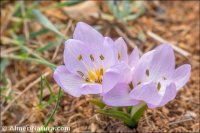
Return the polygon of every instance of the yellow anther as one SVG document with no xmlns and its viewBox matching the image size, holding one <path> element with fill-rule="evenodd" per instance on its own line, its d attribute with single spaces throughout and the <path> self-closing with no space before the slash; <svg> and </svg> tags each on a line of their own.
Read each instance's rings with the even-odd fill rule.
<svg viewBox="0 0 200 133">
<path fill-rule="evenodd" d="M 100 75 L 102 75 L 103 77 L 104 73 L 104 69 L 102 67 L 100 70 Z"/>
<path fill-rule="evenodd" d="M 118 60 L 120 60 L 121 56 L 119 52 L 118 53 Z"/>
<path fill-rule="evenodd" d="M 149 69 L 146 70 L 146 75 L 149 76 L 150 74 Z"/>
<path fill-rule="evenodd" d="M 100 75 L 100 71 L 97 69 L 95 72 L 97 77 L 98 77 L 102 76 Z"/>
<path fill-rule="evenodd" d="M 157 85 L 157 87 L 158 91 L 159 91 L 161 87 L 161 83 L 159 82 Z"/>
<path fill-rule="evenodd" d="M 141 83 L 142 82 L 138 82 L 137 85 L 140 85 Z"/>
<path fill-rule="evenodd" d="M 88 71 L 89 78 L 93 81 L 95 81 L 96 78 L 93 72 L 92 71 Z"/>
<path fill-rule="evenodd" d="M 94 58 L 92 54 L 90 54 L 90 58 L 93 62 L 94 60 Z"/>
<path fill-rule="evenodd" d="M 133 82 L 129 83 L 129 88 L 132 90 L 134 87 L 132 83 Z"/>
<path fill-rule="evenodd" d="M 84 77 L 84 75 L 81 71 L 77 71 L 78 74 L 82 77 Z"/>
<path fill-rule="evenodd" d="M 104 56 L 102 55 L 100 55 L 100 59 L 103 60 L 104 60 Z"/>
<path fill-rule="evenodd" d="M 78 57 L 79 62 L 81 59 L 82 61 L 82 57 L 81 53 Z"/>
<path fill-rule="evenodd" d="M 87 82 L 90 82 L 90 79 L 89 78 L 85 78 L 86 83 Z"/>
</svg>

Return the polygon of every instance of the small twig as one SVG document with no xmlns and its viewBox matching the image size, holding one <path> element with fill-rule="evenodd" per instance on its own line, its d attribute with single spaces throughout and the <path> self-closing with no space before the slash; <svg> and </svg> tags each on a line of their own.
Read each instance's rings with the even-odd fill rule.
<svg viewBox="0 0 200 133">
<path fill-rule="evenodd" d="M 17 46 L 18 47 L 12 47 L 8 49 L 2 51 L 1 55 L 5 55 L 10 53 L 13 52 L 17 51 L 21 48 Z"/>
<path fill-rule="evenodd" d="M 30 89 L 37 83 L 40 81 L 40 77 L 38 78 L 30 84 L 17 96 L 9 103 L 1 113 L 1 118 L 3 116 L 5 112 L 9 109 L 14 102 L 18 99 L 26 92 Z M 47 72 L 42 75 L 42 76 L 46 76 L 50 74 L 50 72 Z"/>
<path fill-rule="evenodd" d="M 23 22 L 24 30 L 23 28 L 25 35 L 26 41 L 30 40 L 29 39 L 29 34 L 28 25 L 27 21 L 25 17 L 26 17 L 26 12 L 24 2 L 24 0 L 19 1 L 21 2 L 21 11 L 23 18 Z"/>
<path fill-rule="evenodd" d="M 161 43 L 166 43 L 172 46 L 173 49 L 182 55 L 186 57 L 187 57 L 191 54 L 186 51 L 176 46 L 171 42 L 167 41 L 161 37 L 154 33 L 150 31 L 147 31 L 147 35 L 148 35 L 157 41 Z"/>
<path fill-rule="evenodd" d="M 13 7 L 9 7 L 8 11 L 9 9 L 8 13 L 6 10 L 6 15 L 3 16 L 3 18 L 5 18 L 2 22 L 4 23 L 0 23 L 3 25 L 1 25 L 1 29 L 0 32 L 1 30 L 1 35 L 3 35 L 4 31 L 7 27 L 10 21 L 12 16 L 15 9 Z M 1 15 L 2 15 L 2 14 L 1 13 Z"/>
<path fill-rule="evenodd" d="M 60 44 L 62 43 L 64 39 L 62 37 L 59 42 L 59 45 L 57 46 L 52 58 L 53 61 L 57 55 L 58 52 L 61 45 Z M 72 20 L 69 20 L 66 30 L 65 30 L 63 35 L 67 34 L 68 30 L 69 32 L 69 28 L 70 28 L 72 24 Z"/>
<path fill-rule="evenodd" d="M 184 118 L 186 119 L 176 121 L 174 122 L 169 123 L 169 126 L 176 124 L 177 124 L 188 121 L 193 120 L 192 118 Z"/>
<path fill-rule="evenodd" d="M 17 82 L 17 84 L 16 84 L 11 88 L 15 89 L 18 88 L 21 84 L 25 84 L 25 83 L 30 81 L 34 79 L 35 77 L 36 79 L 36 75 L 34 74 L 32 74 L 23 79 Z"/>
</svg>

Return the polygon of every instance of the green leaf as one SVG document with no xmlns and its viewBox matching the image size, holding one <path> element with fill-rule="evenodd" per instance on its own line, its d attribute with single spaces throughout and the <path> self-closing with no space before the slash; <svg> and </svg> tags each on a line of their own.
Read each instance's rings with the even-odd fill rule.
<svg viewBox="0 0 200 133">
<path fill-rule="evenodd" d="M 131 119 L 130 115 L 121 111 L 109 109 L 104 110 L 102 109 L 101 109 L 96 112 L 98 112 L 105 115 L 117 118 L 117 119 L 121 120 L 130 127 L 135 127 L 136 125 L 137 124 L 133 121 Z"/>
<path fill-rule="evenodd" d="M 0 73 L 3 74 L 5 69 L 6 69 L 6 68 L 10 63 L 8 59 L 3 59 L 1 60 L 0 61 Z M 2 74 L 0 79 L 3 77 Z"/>
<path fill-rule="evenodd" d="M 79 0 L 76 0 L 70 1 L 70 0 L 65 2 L 59 3 L 58 2 L 57 7 L 70 6 L 77 4 L 83 1 Z"/>
<path fill-rule="evenodd" d="M 58 30 L 48 19 L 47 17 L 42 14 L 39 10 L 35 9 L 34 10 L 33 8 L 32 13 L 39 22 L 44 26 L 58 35 L 64 39 L 65 39 L 65 36 L 60 32 Z"/>
<path fill-rule="evenodd" d="M 36 38 L 38 36 L 46 33 L 50 31 L 48 29 L 44 29 L 44 28 L 38 31 L 32 32 L 30 34 L 30 38 Z M 24 39 L 25 39 L 25 38 L 24 37 Z"/>
<path fill-rule="evenodd" d="M 42 107 L 42 103 L 43 91 L 43 77 L 41 75 L 40 84 L 40 89 L 39 102 L 39 107 L 43 108 Z"/>
<path fill-rule="evenodd" d="M 102 102 L 98 100 L 92 99 L 94 100 L 89 100 L 89 102 L 97 106 L 102 109 L 107 105 Z"/>
<path fill-rule="evenodd" d="M 141 103 L 137 105 L 132 107 L 131 114 L 131 119 L 136 123 L 138 123 L 141 117 L 147 108 L 147 107 L 146 103 L 142 102 Z"/>
<path fill-rule="evenodd" d="M 44 46 L 37 49 L 36 50 L 36 51 L 41 52 L 42 52 L 52 49 L 59 44 L 58 41 L 54 41 L 56 42 L 51 42 Z"/>
</svg>

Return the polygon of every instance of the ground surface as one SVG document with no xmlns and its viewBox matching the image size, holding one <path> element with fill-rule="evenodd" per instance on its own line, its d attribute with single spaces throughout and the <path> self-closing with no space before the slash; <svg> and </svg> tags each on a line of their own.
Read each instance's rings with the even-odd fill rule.
<svg viewBox="0 0 200 133">
<path fill-rule="evenodd" d="M 116 119 L 111 118 L 95 113 L 95 107 L 87 101 L 95 96 L 83 96 L 79 98 L 75 98 L 67 94 L 63 95 L 56 114 L 52 122 L 48 126 L 56 126 L 61 125 L 71 127 L 72 132 L 88 131 L 109 132 L 199 132 L 199 111 L 200 107 L 199 94 L 199 54 L 200 50 L 199 43 L 199 1 L 190 1 L 159 2 L 157 1 L 144 3 L 146 10 L 139 18 L 124 23 L 115 21 L 112 16 L 106 16 L 99 17 L 97 13 L 100 9 L 105 14 L 109 14 L 108 8 L 105 2 L 101 3 L 89 1 L 87 4 L 82 3 L 68 7 L 52 8 L 44 8 L 57 3 L 47 2 L 43 2 L 35 8 L 41 11 L 50 21 L 58 27 L 61 32 L 70 38 L 76 22 L 83 21 L 99 28 L 102 34 L 115 38 L 120 36 L 124 37 L 131 51 L 131 45 L 137 45 L 143 53 L 160 44 L 163 40 L 158 37 L 159 36 L 165 40 L 171 42 L 179 48 L 190 54 L 185 56 L 184 52 L 176 52 L 176 60 L 177 66 L 186 63 L 192 64 L 192 74 L 189 82 L 183 88 L 172 102 L 161 108 L 153 109 L 148 109 L 140 121 L 137 129 L 129 129 Z M 50 42 L 57 41 L 57 45 L 60 40 L 51 32 L 44 33 L 31 38 L 30 34 L 43 28 L 38 22 L 31 19 L 22 19 L 23 14 L 27 9 L 31 2 L 25 3 L 16 2 L 12 3 L 2 2 L 1 9 L 1 55 L 4 62 L 5 69 L 1 81 L 2 92 L 1 101 L 1 112 L 3 125 L 17 125 L 22 126 L 35 124 L 36 125 L 42 125 L 54 108 L 55 102 L 44 108 L 38 109 L 39 95 L 40 90 L 39 85 L 40 77 L 43 73 L 47 78 L 51 85 L 55 94 L 58 92 L 58 87 L 52 77 L 52 70 L 41 64 L 30 62 L 9 59 L 8 55 L 24 54 L 24 51 L 21 46 L 15 44 L 15 36 L 24 36 L 25 44 L 30 50 L 49 61 L 58 65 L 63 63 L 62 59 L 63 49 L 63 42 L 52 49 L 45 49 L 44 51 L 36 52 L 37 48 L 42 47 Z M 46 86 L 43 93 L 43 100 L 48 101 L 50 94 Z M 20 6 L 17 12 L 17 3 L 24 4 Z M 16 15 L 16 12 L 21 13 L 21 15 Z M 94 13 L 92 18 L 89 13 Z M 115 25 L 118 29 L 114 28 Z"/>
</svg>

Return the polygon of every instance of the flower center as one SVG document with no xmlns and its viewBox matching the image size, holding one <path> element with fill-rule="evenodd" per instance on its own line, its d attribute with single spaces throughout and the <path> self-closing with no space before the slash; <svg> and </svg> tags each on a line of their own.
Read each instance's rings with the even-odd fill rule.
<svg viewBox="0 0 200 133">
<path fill-rule="evenodd" d="M 100 68 L 100 69 L 91 70 L 87 70 L 87 73 L 84 73 L 80 71 L 77 71 L 77 72 L 86 82 L 91 83 L 96 83 L 101 84 L 102 82 L 103 76 L 105 72 L 105 69 L 104 68 Z M 85 58 L 81 55 L 83 54 L 79 54 L 77 58 L 79 62 L 80 61 L 84 61 L 83 58 Z M 95 58 L 91 53 L 89 56 L 90 60 L 94 63 L 95 62 Z M 101 61 L 104 61 L 105 57 L 101 54 L 100 53 L 99 58 Z"/>
<path fill-rule="evenodd" d="M 95 71 L 90 71 L 89 69 L 88 74 L 88 78 L 89 80 L 85 82 L 93 83 L 97 83 L 101 84 L 102 82 L 103 76 L 105 71 L 102 67 L 100 70 L 96 69 Z"/>
</svg>

